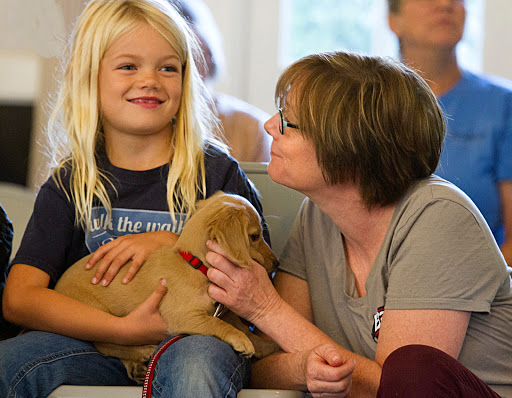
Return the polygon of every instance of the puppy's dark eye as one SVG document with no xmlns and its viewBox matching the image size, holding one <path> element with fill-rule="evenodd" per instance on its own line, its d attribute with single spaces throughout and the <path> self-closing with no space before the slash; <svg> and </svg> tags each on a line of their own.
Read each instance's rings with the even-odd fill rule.
<svg viewBox="0 0 512 398">
<path fill-rule="evenodd" d="M 250 237 L 251 241 L 255 242 L 259 239 L 260 235 L 258 234 L 252 234 L 248 237 Z"/>
</svg>

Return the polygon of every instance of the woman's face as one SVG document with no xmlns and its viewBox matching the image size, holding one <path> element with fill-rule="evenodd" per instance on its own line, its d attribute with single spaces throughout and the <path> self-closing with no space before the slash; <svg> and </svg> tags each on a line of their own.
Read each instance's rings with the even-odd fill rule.
<svg viewBox="0 0 512 398">
<path fill-rule="evenodd" d="M 181 62 L 174 48 L 154 29 L 145 25 L 141 25 L 117 38 L 107 50 L 100 64 L 98 83 L 100 106 L 104 131 L 106 135 L 131 136 L 137 136 L 158 134 L 171 135 L 171 120 L 176 114 L 180 104 L 182 89 L 182 69 Z"/>
<path fill-rule="evenodd" d="M 315 150 L 313 143 L 309 138 L 307 138 L 296 129 L 289 127 L 285 127 L 282 135 L 280 131 L 281 121 L 279 111 L 265 123 L 265 129 L 268 134 L 272 136 L 273 140 L 271 147 L 271 159 L 268 166 L 268 172 L 271 178 L 276 182 L 301 192 L 308 195 L 315 190 L 326 185 L 319 165 L 317 161 Z M 287 104 L 282 111 L 284 120 L 297 125 L 297 120 L 293 110 L 293 96 L 288 95 L 287 100 Z"/>
</svg>

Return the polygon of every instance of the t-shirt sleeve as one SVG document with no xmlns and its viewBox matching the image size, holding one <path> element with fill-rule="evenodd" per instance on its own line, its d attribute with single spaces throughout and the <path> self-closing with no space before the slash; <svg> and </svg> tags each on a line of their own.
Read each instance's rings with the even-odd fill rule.
<svg viewBox="0 0 512 398">
<path fill-rule="evenodd" d="M 390 251 L 389 268 L 389 279 L 386 300 L 386 309 L 440 309 L 479 312 L 489 312 L 491 304 L 506 275 L 506 268 L 488 228 L 468 208 L 449 200 L 436 200 L 416 213 L 398 230 Z"/>
<path fill-rule="evenodd" d="M 263 213 L 262 206 L 257 192 L 254 188 L 249 180 L 243 171 L 236 162 L 233 162 L 226 176 L 222 189 L 224 192 L 236 194 L 244 197 L 250 201 L 256 209 L 261 216 Z"/>
<path fill-rule="evenodd" d="M 57 189 L 51 182 L 47 182 L 38 193 L 35 203 L 33 212 L 27 226 L 17 254 L 11 264 L 25 264 L 33 266 L 42 270 L 50 275 L 52 281 L 56 281 L 66 268 L 69 249 L 75 232 L 74 219 L 74 208 L 70 203 L 63 191 Z"/>
</svg>

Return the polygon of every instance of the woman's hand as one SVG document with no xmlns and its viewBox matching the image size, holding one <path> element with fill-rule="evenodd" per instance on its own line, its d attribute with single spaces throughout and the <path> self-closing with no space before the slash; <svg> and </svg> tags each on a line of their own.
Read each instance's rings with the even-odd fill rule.
<svg viewBox="0 0 512 398">
<path fill-rule="evenodd" d="M 355 366 L 355 360 L 348 360 L 344 361 L 339 351 L 332 344 L 325 344 L 316 347 L 309 351 L 304 353 L 305 357 L 304 362 L 304 369 L 308 390 L 314 397 L 332 397 L 340 398 L 349 396 L 352 385 L 352 376 Z"/>
<path fill-rule="evenodd" d="M 99 261 L 98 267 L 91 282 L 95 285 L 101 281 L 102 286 L 107 286 L 114 278 L 122 267 L 131 260 L 131 265 L 123 280 L 125 284 L 131 281 L 151 253 L 157 249 L 165 245 L 174 245 L 178 239 L 178 235 L 167 231 L 156 231 L 122 236 L 98 248 L 88 261 L 85 269 L 90 269 Z"/>
<path fill-rule="evenodd" d="M 253 323 L 257 326 L 260 319 L 271 313 L 282 304 L 282 300 L 274 288 L 265 268 L 253 260 L 252 268 L 243 268 L 227 259 L 225 253 L 217 242 L 208 241 L 207 246 L 211 251 L 206 254 L 206 259 L 211 266 L 208 271 L 208 277 L 212 283 L 209 287 L 208 292 L 211 298 L 225 305 L 231 310 L 241 317 Z"/>
<path fill-rule="evenodd" d="M 168 289 L 164 278 L 159 283 L 156 288 L 148 298 L 125 317 L 123 318 L 124 326 L 123 331 L 127 340 L 126 344 L 134 345 L 151 344 L 158 344 L 168 336 L 168 325 L 162 317 L 159 311 L 159 306 Z"/>
</svg>

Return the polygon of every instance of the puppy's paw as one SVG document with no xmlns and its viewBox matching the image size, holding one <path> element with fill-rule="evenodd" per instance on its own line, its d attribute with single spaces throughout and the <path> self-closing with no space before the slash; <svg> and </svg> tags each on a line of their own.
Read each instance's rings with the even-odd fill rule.
<svg viewBox="0 0 512 398">
<path fill-rule="evenodd" d="M 254 347 L 252 343 L 247 336 L 240 331 L 236 330 L 236 332 L 229 333 L 224 340 L 226 342 L 232 346 L 234 350 L 238 352 L 241 355 L 247 357 L 251 357 L 254 355 L 255 351 Z"/>
<path fill-rule="evenodd" d="M 139 384 L 143 384 L 147 371 L 147 365 L 142 362 L 130 360 L 122 360 L 121 361 L 126 368 L 129 378 L 133 380 Z"/>
</svg>

